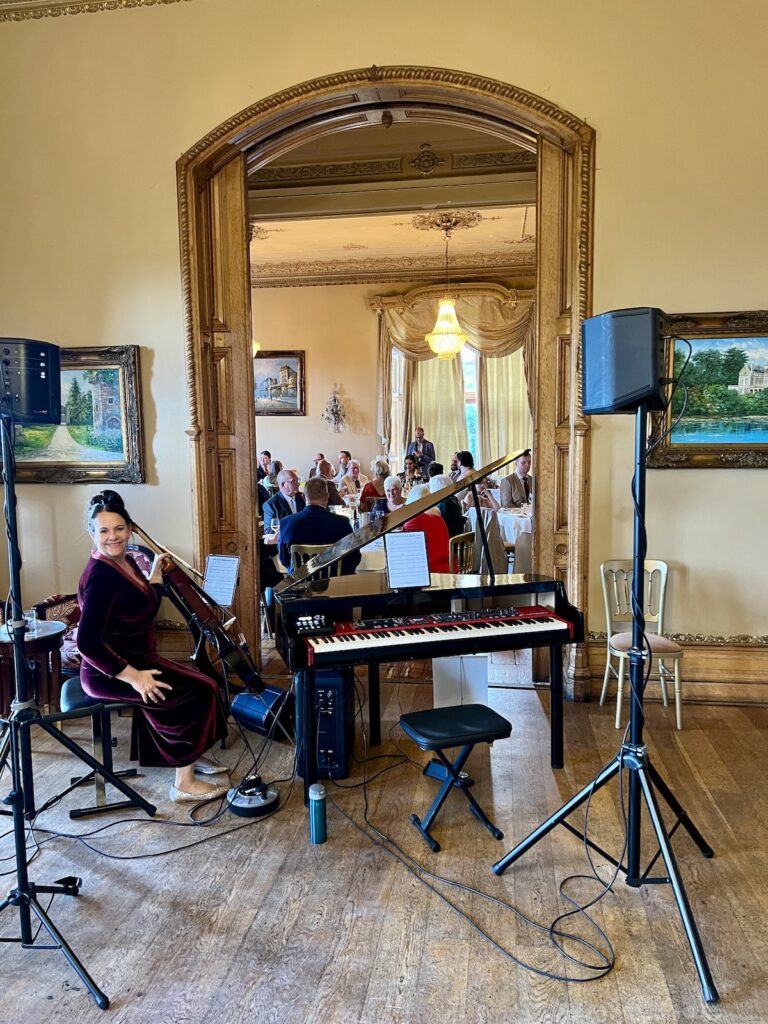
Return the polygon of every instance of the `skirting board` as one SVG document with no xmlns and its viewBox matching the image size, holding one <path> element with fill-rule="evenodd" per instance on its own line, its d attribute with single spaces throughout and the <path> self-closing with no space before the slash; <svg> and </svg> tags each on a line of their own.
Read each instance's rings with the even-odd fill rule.
<svg viewBox="0 0 768 1024">
<path fill-rule="evenodd" d="M 681 666 L 684 700 L 700 703 L 733 704 L 768 704 L 768 645 L 744 643 L 703 643 L 676 637 L 681 642 L 684 652 Z M 602 686 L 606 657 L 606 641 L 591 639 L 588 644 L 592 699 L 599 699 Z M 648 701 L 661 701 L 660 688 L 651 682 L 646 692 Z M 613 680 L 611 691 L 615 695 L 615 680 Z"/>
</svg>

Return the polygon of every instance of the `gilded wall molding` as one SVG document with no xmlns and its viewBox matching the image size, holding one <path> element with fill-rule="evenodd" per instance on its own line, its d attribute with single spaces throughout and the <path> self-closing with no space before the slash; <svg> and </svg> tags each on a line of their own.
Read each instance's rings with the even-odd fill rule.
<svg viewBox="0 0 768 1024">
<path fill-rule="evenodd" d="M 377 281 L 443 280 L 445 273 L 444 259 L 418 256 L 374 257 L 348 260 L 284 261 L 267 264 L 251 264 L 251 283 L 253 288 L 362 283 Z M 535 272 L 535 258 L 530 253 L 507 251 L 496 253 L 478 253 L 461 255 L 460 261 L 450 263 L 449 271 L 451 275 L 467 275 L 500 277 L 509 276 L 532 276 Z"/>
<path fill-rule="evenodd" d="M 665 632 L 664 636 L 684 646 L 689 645 L 720 647 L 735 646 L 768 647 L 768 635 L 753 635 L 741 634 L 733 635 L 675 633 Z M 588 641 L 607 644 L 607 633 L 598 631 L 588 631 Z"/>
<path fill-rule="evenodd" d="M 249 174 L 249 183 L 289 183 L 304 182 L 319 179 L 325 180 L 358 178 L 367 179 L 374 177 L 389 177 L 402 174 L 402 158 L 388 158 L 382 159 L 310 164 L 268 165 Z"/>
<path fill-rule="evenodd" d="M 85 13 L 98 13 L 105 11 L 127 10 L 135 8 L 174 4 L 191 0 L 59 0 L 0 0 L 0 22 L 33 20 Z"/>
<path fill-rule="evenodd" d="M 537 154 L 519 149 L 514 151 L 502 151 L 452 154 L 452 166 L 454 170 L 473 170 L 478 169 L 485 170 L 502 168 L 529 169 L 535 169 L 537 162 Z"/>
</svg>

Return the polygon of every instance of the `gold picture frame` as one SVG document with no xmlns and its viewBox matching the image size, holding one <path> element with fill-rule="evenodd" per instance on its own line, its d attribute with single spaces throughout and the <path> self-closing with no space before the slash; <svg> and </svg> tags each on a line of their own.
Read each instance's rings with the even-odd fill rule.
<svg viewBox="0 0 768 1024">
<path fill-rule="evenodd" d="M 668 315 L 669 335 L 667 377 L 678 377 L 690 343 L 691 358 L 682 376 L 688 392 L 687 407 L 679 419 L 686 391 L 678 386 L 667 411 L 652 414 L 652 440 L 666 435 L 648 457 L 648 467 L 654 469 L 707 468 L 768 468 L 768 310 L 743 312 L 689 313 Z"/>
<path fill-rule="evenodd" d="M 61 348 L 60 353 L 61 395 L 62 416 L 59 424 L 17 424 L 14 445 L 17 481 L 67 484 L 102 481 L 121 483 L 140 483 L 144 481 L 144 451 L 140 392 L 139 345 L 106 347 Z"/>
</svg>

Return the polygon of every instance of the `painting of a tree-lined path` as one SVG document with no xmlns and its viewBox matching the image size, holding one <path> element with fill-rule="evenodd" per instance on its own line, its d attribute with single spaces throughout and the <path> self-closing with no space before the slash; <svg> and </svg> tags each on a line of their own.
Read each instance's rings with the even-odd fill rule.
<svg viewBox="0 0 768 1024">
<path fill-rule="evenodd" d="M 62 417 L 59 425 L 41 425 L 27 424 L 18 427 L 14 446 L 17 460 L 28 462 L 123 462 L 126 458 L 125 432 L 122 420 L 119 368 L 63 369 L 61 375 Z"/>
<path fill-rule="evenodd" d="M 692 355 L 682 379 L 688 390 L 688 400 L 684 415 L 673 431 L 670 439 L 673 444 L 726 444 L 739 445 L 768 444 L 768 337 L 744 337 L 692 340 Z M 688 354 L 687 345 L 679 342 L 675 344 L 673 376 L 678 377 Z M 672 405 L 673 420 L 683 408 L 684 393 L 682 388 L 676 388 Z"/>
</svg>

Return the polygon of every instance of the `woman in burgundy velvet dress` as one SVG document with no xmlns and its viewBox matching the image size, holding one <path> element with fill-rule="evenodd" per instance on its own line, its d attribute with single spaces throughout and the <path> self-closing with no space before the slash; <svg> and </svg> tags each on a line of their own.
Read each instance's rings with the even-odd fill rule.
<svg viewBox="0 0 768 1024">
<path fill-rule="evenodd" d="M 81 681 L 84 691 L 94 698 L 134 703 L 131 757 L 144 766 L 170 766 L 176 769 L 175 780 L 169 791 L 172 801 L 200 800 L 225 793 L 226 787 L 211 785 L 195 777 L 195 772 L 213 774 L 227 770 L 202 757 L 204 753 L 226 734 L 225 718 L 216 682 L 197 671 L 158 657 L 154 621 L 161 598 L 158 588 L 149 583 L 126 550 L 131 536 L 131 521 L 119 493 L 107 490 L 90 499 L 86 520 L 95 549 L 80 579 L 77 598 L 82 612 L 78 630 L 78 647 L 82 656 Z"/>
</svg>

